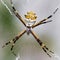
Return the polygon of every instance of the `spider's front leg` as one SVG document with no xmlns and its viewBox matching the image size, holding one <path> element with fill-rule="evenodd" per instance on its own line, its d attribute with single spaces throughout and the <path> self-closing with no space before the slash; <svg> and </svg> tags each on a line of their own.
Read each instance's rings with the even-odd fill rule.
<svg viewBox="0 0 60 60">
<path fill-rule="evenodd" d="M 52 56 L 47 52 L 49 52 L 53 54 L 55 53 L 53 52 L 47 48 L 45 44 L 41 41 L 37 35 L 31 30 L 30 33 L 31 31 L 31 33 L 39 44 L 47 55 L 50 57 Z"/>
<path fill-rule="evenodd" d="M 10 42 L 4 43 L 6 44 L 2 46 L 2 48 L 11 43 L 12 44 L 11 51 L 12 51 L 14 46 L 16 42 L 26 31 L 27 30 L 23 30 L 23 31 L 19 33 L 16 37 L 9 41 Z"/>
<path fill-rule="evenodd" d="M 52 13 L 54 14 L 52 14 L 46 18 L 40 21 L 31 27 L 33 28 L 39 25 L 47 23 L 52 21 L 53 20 L 46 21 L 49 19 L 52 17 L 53 17 L 53 15 L 57 12 L 59 8 L 58 8 Z"/>
<path fill-rule="evenodd" d="M 26 26 L 25 22 L 19 14 L 13 4 L 12 0 L 10 0 L 12 6 L 13 12 L 18 19 Z"/>
</svg>

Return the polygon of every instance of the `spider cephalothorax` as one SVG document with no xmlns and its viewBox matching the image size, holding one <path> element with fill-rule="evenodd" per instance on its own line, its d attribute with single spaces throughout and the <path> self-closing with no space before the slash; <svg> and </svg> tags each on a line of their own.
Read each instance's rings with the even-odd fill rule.
<svg viewBox="0 0 60 60">
<path fill-rule="evenodd" d="M 35 15 L 37 14 L 31 11 L 26 13 L 28 14 L 25 15 L 26 20 L 27 18 L 29 22 L 30 21 L 27 26 L 26 22 L 25 24 L 25 20 L 22 19 L 22 18 L 17 11 L 14 6 L 12 0 L 10 0 L 12 5 L 13 12 L 18 19 L 22 22 L 27 29 L 26 29 L 19 33 L 16 37 L 9 41 L 10 42 L 4 43 L 6 44 L 2 46 L 4 47 L 9 44 L 12 43 L 11 51 L 12 51 L 14 46 L 16 42 L 17 41 L 18 41 L 21 36 L 25 33 L 29 34 L 30 32 L 36 40 L 42 48 L 45 53 L 50 57 L 52 56 L 47 52 L 53 53 L 51 54 L 54 54 L 54 52 L 52 52 L 52 51 L 47 48 L 49 47 L 46 47 L 46 46 L 39 38 L 32 29 L 42 24 L 43 24 L 53 21 L 51 20 L 48 21 L 48 19 L 49 19 L 57 12 L 58 8 L 53 12 L 53 14 L 42 20 L 34 24 L 30 25 L 31 21 L 36 21 L 37 16 Z M 13 53 L 14 55 L 14 52 Z"/>
</svg>

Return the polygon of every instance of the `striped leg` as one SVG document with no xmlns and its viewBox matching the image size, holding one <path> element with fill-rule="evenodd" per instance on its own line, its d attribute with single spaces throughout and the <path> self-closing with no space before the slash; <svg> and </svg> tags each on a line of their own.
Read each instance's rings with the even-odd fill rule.
<svg viewBox="0 0 60 60">
<path fill-rule="evenodd" d="M 45 44 L 41 41 L 35 33 L 31 30 L 31 33 L 37 41 L 44 51 L 50 58 L 51 56 L 48 52 L 52 53 L 53 54 L 55 53 L 53 52 L 47 48 Z"/>
<path fill-rule="evenodd" d="M 58 8 L 53 12 L 53 14 L 44 19 L 32 26 L 32 28 L 33 28 L 39 25 L 47 23 L 52 21 L 53 20 L 46 21 L 49 19 L 52 17 L 53 17 L 53 15 L 57 12 Z"/>
<path fill-rule="evenodd" d="M 16 42 L 26 31 L 27 30 L 23 30 L 23 31 L 19 33 L 16 37 L 9 41 L 10 42 L 4 43 L 6 44 L 1 47 L 3 48 L 7 45 L 11 43 L 12 44 L 11 51 L 12 51 L 14 46 Z"/>
<path fill-rule="evenodd" d="M 13 4 L 12 0 L 10 0 L 12 6 L 13 12 L 18 19 L 26 26 L 25 22 L 19 14 L 15 8 Z"/>
<path fill-rule="evenodd" d="M 39 24 L 45 24 L 53 21 L 51 20 L 47 21 L 44 21 Z"/>
</svg>

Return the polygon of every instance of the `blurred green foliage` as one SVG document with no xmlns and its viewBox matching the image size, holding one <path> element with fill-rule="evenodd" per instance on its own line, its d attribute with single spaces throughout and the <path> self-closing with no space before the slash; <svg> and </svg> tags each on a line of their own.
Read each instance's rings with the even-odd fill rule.
<svg viewBox="0 0 60 60">
<path fill-rule="evenodd" d="M 14 33 L 18 31 L 16 28 L 15 21 L 14 21 L 15 19 L 13 18 L 13 16 L 10 14 L 9 11 L 6 9 L 6 7 L 0 2 L 0 43 L 3 45 L 3 43 L 1 42 L 3 40 L 7 42 L 8 39 L 9 39 L 9 36 L 10 38 L 15 35 Z M 7 49 L 4 49 L 4 48 L 2 49 L 4 53 L 0 54 L 3 55 L 3 57 L 0 56 L 0 60 L 15 60 L 13 55 L 12 55 L 9 47 Z M 10 7 L 9 5 L 8 5 Z M 10 34 L 8 35 L 8 34 Z M 7 2 L 7 1 L 6 1 Z M 4 49 L 4 50 L 3 49 Z M 9 53 L 8 53 L 9 52 Z"/>
</svg>

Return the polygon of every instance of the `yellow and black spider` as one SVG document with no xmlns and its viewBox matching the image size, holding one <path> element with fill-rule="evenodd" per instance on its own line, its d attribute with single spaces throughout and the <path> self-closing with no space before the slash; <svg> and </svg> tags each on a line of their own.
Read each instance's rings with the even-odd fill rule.
<svg viewBox="0 0 60 60">
<path fill-rule="evenodd" d="M 23 23 L 26 28 L 26 29 L 19 33 L 16 37 L 9 41 L 10 42 L 4 43 L 6 44 L 1 47 L 4 47 L 9 44 L 12 44 L 11 51 L 12 51 L 14 46 L 16 42 L 17 41 L 18 41 L 21 36 L 25 33 L 27 33 L 28 36 L 30 33 L 31 33 L 36 40 L 42 48 L 46 54 L 50 57 L 52 56 L 46 51 L 48 51 L 53 54 L 55 53 L 48 49 L 48 48 L 39 38 L 32 29 L 42 24 L 43 24 L 53 21 L 51 20 L 48 21 L 48 19 L 49 19 L 57 12 L 58 8 L 53 12 L 53 14 L 42 20 L 36 23 L 35 24 L 37 18 L 36 13 L 35 13 L 32 11 L 26 12 L 28 13 L 24 15 L 25 17 L 29 22 L 27 25 L 25 21 L 25 20 L 22 19 L 22 18 L 17 11 L 14 6 L 12 0 L 10 0 L 13 11 L 13 12 L 18 19 Z M 29 24 L 32 23 L 34 24 L 31 25 Z M 13 53 L 14 55 L 14 52 Z M 33 22 L 34 22 L 34 23 L 33 23 Z"/>
</svg>

